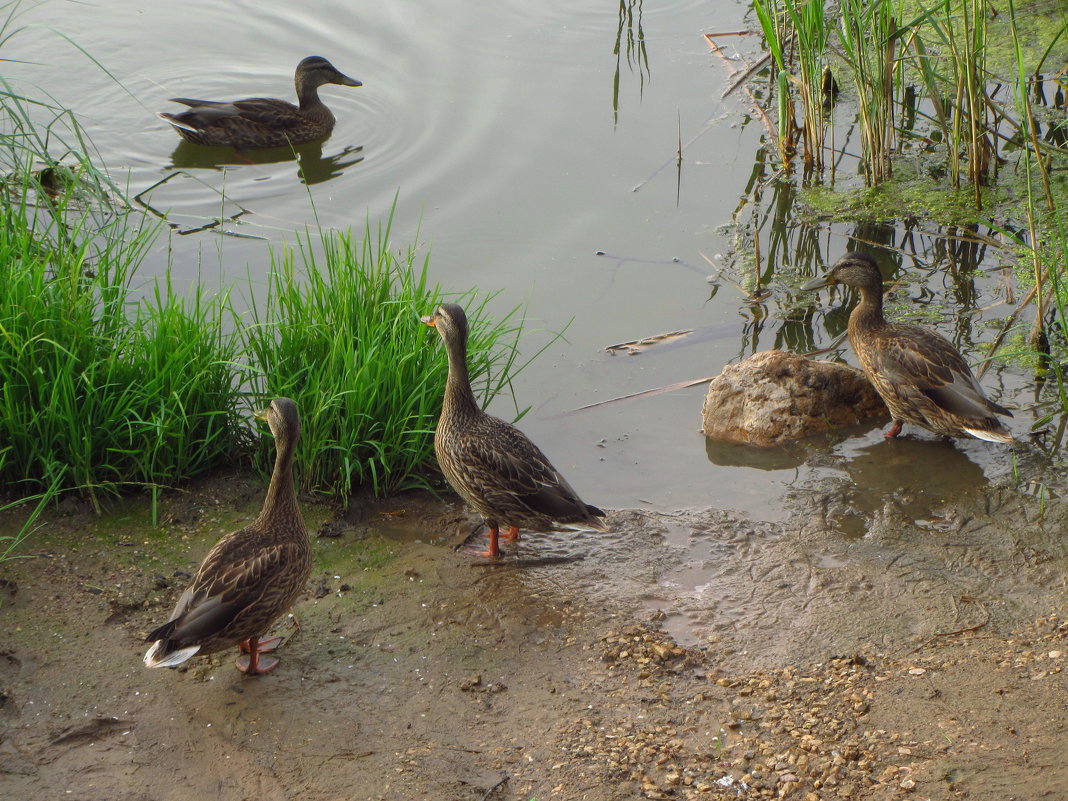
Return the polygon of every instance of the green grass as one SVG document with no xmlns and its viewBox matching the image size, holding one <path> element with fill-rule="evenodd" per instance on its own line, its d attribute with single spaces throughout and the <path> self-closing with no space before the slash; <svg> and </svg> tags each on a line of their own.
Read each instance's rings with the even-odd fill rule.
<svg viewBox="0 0 1068 801">
<path fill-rule="evenodd" d="M 379 495 L 414 487 L 427 487 L 433 464 L 432 432 L 441 407 L 447 364 L 435 333 L 418 320 L 446 298 L 440 288 L 427 283 L 427 258 L 419 259 L 412 248 L 398 253 L 391 248 L 389 219 L 375 233 L 368 224 L 360 241 L 349 232 L 321 232 L 302 236 L 295 247 L 274 254 L 266 303 L 252 309 L 252 318 L 245 328 L 245 348 L 257 373 L 256 394 L 293 397 L 302 413 L 302 434 L 296 460 L 299 485 L 306 491 L 344 496 L 365 485 Z M 486 299 L 468 293 L 446 299 L 466 306 L 473 325 L 469 354 L 472 384 L 484 404 L 505 388 L 518 369 L 516 347 L 521 328 L 515 310 L 490 326 L 486 321 Z M 266 471 L 272 457 L 268 446 L 259 450 L 259 466 Z"/>
<path fill-rule="evenodd" d="M 237 378 L 234 341 L 222 334 L 226 297 L 175 297 L 165 279 L 154 283 L 147 298 L 137 299 L 131 282 L 157 229 L 141 227 L 144 218 L 121 213 L 103 228 L 96 228 L 97 217 L 72 207 L 70 199 L 56 201 L 54 209 L 30 208 L 24 192 L 15 203 L 0 202 L 0 262 L 8 266 L 0 289 L 0 484 L 15 492 L 33 493 L 56 485 L 61 491 L 79 487 L 95 498 L 99 492 L 117 492 L 123 485 L 152 486 L 172 484 L 223 463 L 232 447 Z"/>
<path fill-rule="evenodd" d="M 249 286 L 250 312 L 240 315 L 231 302 L 231 291 L 175 293 L 166 265 L 152 264 L 153 280 L 137 278 L 164 226 L 136 211 L 103 167 L 71 112 L 16 90 L 0 78 L 0 315 L 0 486 L 5 498 L 44 498 L 42 504 L 67 491 L 87 494 L 97 506 L 104 495 L 147 490 L 153 494 L 214 469 L 250 458 L 266 471 L 274 445 L 268 436 L 254 444 L 247 415 L 278 395 L 295 398 L 302 414 L 303 434 L 297 461 L 300 484 L 306 490 L 342 498 L 363 487 L 379 494 L 433 484 L 432 432 L 440 409 L 446 372 L 445 354 L 433 332 L 418 321 L 447 295 L 427 281 L 427 257 L 418 262 L 414 250 L 395 252 L 389 238 L 392 215 L 374 232 L 369 223 L 360 240 L 350 232 L 317 231 L 299 238 L 294 249 L 272 246 L 265 255 L 272 263 L 267 298 L 257 303 Z M 516 309 L 489 325 L 485 297 L 472 291 L 446 296 L 467 306 L 472 323 L 471 370 L 476 392 L 484 403 L 506 389 L 518 369 Z M 0 49 L 18 34 L 19 3 L 0 3 Z"/>
</svg>

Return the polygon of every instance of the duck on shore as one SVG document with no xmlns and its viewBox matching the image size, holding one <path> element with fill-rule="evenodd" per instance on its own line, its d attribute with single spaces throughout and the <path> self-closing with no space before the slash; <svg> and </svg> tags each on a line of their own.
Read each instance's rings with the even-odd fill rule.
<svg viewBox="0 0 1068 801">
<path fill-rule="evenodd" d="M 207 554 L 189 586 L 180 597 L 168 621 L 148 634 L 145 641 L 153 643 L 143 659 L 147 667 L 174 667 L 196 654 L 208 654 L 238 645 L 245 654 L 237 662 L 237 668 L 248 675 L 264 674 L 278 665 L 278 659 L 261 655 L 279 646 L 281 638 L 261 638 L 273 622 L 289 609 L 304 589 L 311 570 L 311 548 L 307 530 L 297 502 L 293 478 L 293 456 L 300 434 L 300 421 L 295 403 L 287 398 L 276 398 L 258 417 L 267 422 L 275 439 L 276 459 L 261 514 L 247 526 L 225 536 Z"/>
<path fill-rule="evenodd" d="M 471 388 L 466 357 L 469 330 L 466 314 L 458 304 L 443 304 L 421 322 L 436 329 L 447 350 L 449 368 L 441 414 L 434 436 L 435 454 L 444 476 L 456 492 L 483 517 L 489 532 L 489 549 L 479 555 L 495 558 L 500 556 L 498 539 L 519 540 L 519 529 L 550 530 L 559 524 L 606 531 L 605 512 L 584 502 L 536 445 L 514 426 L 485 412 L 479 407 Z"/>
</svg>

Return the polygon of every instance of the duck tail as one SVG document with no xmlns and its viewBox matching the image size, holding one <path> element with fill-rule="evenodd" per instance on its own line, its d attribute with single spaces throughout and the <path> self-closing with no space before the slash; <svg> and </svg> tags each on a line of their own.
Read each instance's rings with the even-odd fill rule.
<svg viewBox="0 0 1068 801">
<path fill-rule="evenodd" d="M 174 631 L 178 622 L 176 618 L 158 627 L 147 635 L 144 642 L 154 642 L 143 658 L 146 666 L 151 668 L 164 667 L 173 667 L 187 660 L 200 650 L 200 645 L 194 645 L 172 650 L 170 638 Z"/>
<path fill-rule="evenodd" d="M 156 112 L 157 116 L 170 124 L 174 127 L 178 129 L 194 133 L 199 133 L 200 129 L 186 123 L 177 118 L 177 116 L 166 112 Z"/>
<path fill-rule="evenodd" d="M 144 657 L 145 666 L 152 668 L 167 667 L 174 667 L 189 659 L 200 650 L 200 645 L 190 646 L 173 651 L 168 651 L 168 640 L 160 640 L 153 643 L 152 647 L 147 651 Z"/>
<path fill-rule="evenodd" d="M 1008 444 L 1014 443 L 1014 439 L 1009 431 L 1004 429 L 1000 430 L 989 430 L 964 427 L 963 430 L 970 435 L 979 439 L 991 442 L 998 442 Z"/>
<path fill-rule="evenodd" d="M 590 517 L 587 523 L 590 527 L 600 531 L 608 532 L 610 530 L 606 522 L 600 518 L 606 518 L 606 512 L 599 508 L 589 504 L 585 504 L 586 510 Z"/>
</svg>

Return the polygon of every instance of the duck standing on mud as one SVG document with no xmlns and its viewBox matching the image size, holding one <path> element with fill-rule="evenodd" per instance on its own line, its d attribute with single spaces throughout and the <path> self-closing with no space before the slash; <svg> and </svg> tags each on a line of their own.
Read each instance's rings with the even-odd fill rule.
<svg viewBox="0 0 1068 801">
<path fill-rule="evenodd" d="M 238 644 L 245 655 L 236 662 L 238 669 L 250 676 L 266 673 L 278 665 L 278 659 L 260 655 L 277 647 L 281 638 L 260 638 L 277 618 L 289 609 L 304 589 L 311 570 L 311 549 L 308 533 L 298 507 L 293 480 L 293 456 L 300 434 L 300 421 L 295 403 L 287 398 L 277 398 L 257 417 L 267 422 L 275 439 L 276 459 L 261 514 L 249 525 L 227 535 L 211 549 L 174 609 L 169 621 L 151 632 L 144 641 L 154 643 L 143 658 L 147 667 L 173 667 L 197 654 L 210 654 Z"/>
<path fill-rule="evenodd" d="M 436 329 L 445 345 L 449 366 L 442 410 L 434 437 L 435 454 L 442 472 L 455 491 L 482 516 L 489 531 L 489 549 L 479 555 L 497 559 L 500 555 L 498 540 L 518 541 L 520 527 L 538 530 L 551 530 L 557 524 L 608 531 L 602 510 L 584 502 L 538 448 L 517 428 L 481 410 L 471 389 L 466 358 L 468 323 L 464 310 L 457 304 L 441 304 L 432 315 L 422 318 L 422 322 Z M 508 527 L 504 535 L 498 534 L 501 526 Z"/>
<path fill-rule="evenodd" d="M 839 259 L 824 276 L 804 285 L 801 289 L 808 290 L 839 284 L 858 288 L 861 299 L 851 313 L 848 322 L 848 337 L 862 367 L 891 413 L 893 424 L 884 434 L 888 438 L 898 436 L 904 423 L 912 423 L 944 436 L 955 437 L 969 436 L 993 442 L 1011 443 L 1014 437 L 996 415 L 1012 416 L 1010 411 L 988 399 L 960 353 L 941 335 L 922 326 L 888 323 L 883 316 L 882 276 L 874 260 L 864 253 L 850 253 Z"/>
</svg>

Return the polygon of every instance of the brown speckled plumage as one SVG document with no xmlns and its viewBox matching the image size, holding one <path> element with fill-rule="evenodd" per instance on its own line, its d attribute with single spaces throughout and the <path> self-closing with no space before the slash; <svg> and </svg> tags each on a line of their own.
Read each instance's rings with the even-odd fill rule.
<svg viewBox="0 0 1068 801">
<path fill-rule="evenodd" d="M 158 116 L 170 123 L 183 138 L 195 144 L 211 146 L 228 146 L 240 149 L 250 149 L 297 145 L 324 137 L 333 130 L 335 117 L 318 96 L 318 87 L 328 83 L 350 86 L 361 86 L 361 82 L 343 75 L 326 59 L 315 55 L 302 60 L 295 70 L 295 82 L 299 106 L 280 99 L 266 98 L 250 98 L 233 101 L 211 101 L 172 97 L 172 101 L 191 107 L 186 111 L 178 113 L 158 112 Z"/>
<path fill-rule="evenodd" d="M 557 524 L 570 524 L 607 531 L 603 511 L 584 502 L 538 448 L 517 428 L 480 410 L 471 389 L 466 359 L 468 324 L 464 310 L 456 304 L 443 304 L 423 322 L 436 328 L 444 343 L 448 354 L 449 368 L 441 415 L 435 432 L 434 445 L 439 466 L 452 488 L 484 518 L 490 533 L 490 546 L 484 556 L 499 556 L 498 533 L 500 526 L 509 527 L 505 539 L 517 539 L 519 527 L 547 531 Z"/>
<path fill-rule="evenodd" d="M 143 660 L 150 667 L 173 666 L 197 653 L 207 654 L 251 641 L 251 669 L 241 668 L 251 673 L 268 671 L 274 662 L 257 670 L 256 641 L 280 615 L 288 610 L 305 587 L 311 568 L 310 540 L 297 503 L 293 480 L 293 455 L 301 431 L 296 405 L 289 398 L 276 398 L 260 417 L 267 420 L 275 440 L 276 454 L 275 465 L 262 510 L 253 523 L 224 537 L 207 554 L 191 583 L 180 598 L 168 622 L 152 631 L 145 640 L 154 643 Z"/>
<path fill-rule="evenodd" d="M 961 355 L 948 341 L 934 331 L 920 326 L 888 323 L 883 316 L 882 278 L 874 259 L 862 253 L 851 253 L 839 259 L 823 277 L 805 285 L 805 290 L 840 284 L 858 288 L 861 298 L 849 317 L 848 336 L 862 368 L 890 410 L 894 423 L 885 436 L 896 436 L 904 423 L 911 423 L 952 438 L 970 436 L 990 441 L 1010 443 L 1013 436 L 996 415 L 1012 416 L 1010 411 L 988 399 Z"/>
</svg>

